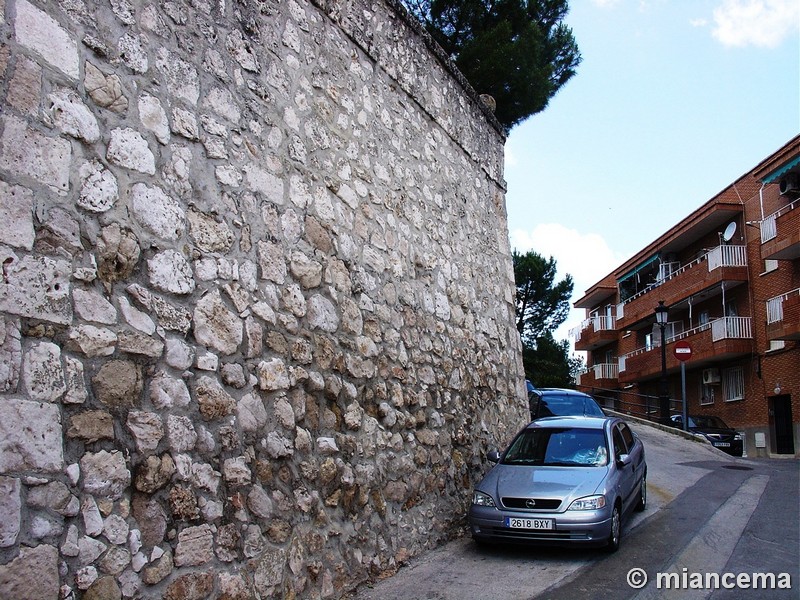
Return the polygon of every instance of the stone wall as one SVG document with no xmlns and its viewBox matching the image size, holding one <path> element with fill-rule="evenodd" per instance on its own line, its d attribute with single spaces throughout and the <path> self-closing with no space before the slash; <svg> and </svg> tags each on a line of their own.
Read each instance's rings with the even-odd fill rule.
<svg viewBox="0 0 800 600">
<path fill-rule="evenodd" d="M 135 3 L 128 0 L 5 0 L 0 45 L 0 259 L 0 598 L 332 598 L 458 533 L 488 445 L 502 444 L 526 419 L 520 349 L 513 318 L 513 284 L 502 175 L 504 135 L 486 109 L 392 1 L 257 0 Z"/>
</svg>

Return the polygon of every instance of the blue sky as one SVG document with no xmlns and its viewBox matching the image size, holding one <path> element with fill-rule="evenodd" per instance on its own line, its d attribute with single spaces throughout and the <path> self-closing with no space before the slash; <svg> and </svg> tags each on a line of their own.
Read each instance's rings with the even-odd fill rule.
<svg viewBox="0 0 800 600">
<path fill-rule="evenodd" d="M 575 74 L 544 110 L 512 130 L 506 144 L 507 207 L 511 245 L 519 251 L 533 250 L 557 261 L 560 277 L 569 272 L 575 281 L 573 302 L 601 278 L 800 133 L 800 0 L 572 0 L 566 22 L 572 29 L 584 60 Z M 573 309 L 567 322 L 555 332 L 556 339 L 568 339 L 568 329 L 578 324 L 585 313 Z"/>
</svg>

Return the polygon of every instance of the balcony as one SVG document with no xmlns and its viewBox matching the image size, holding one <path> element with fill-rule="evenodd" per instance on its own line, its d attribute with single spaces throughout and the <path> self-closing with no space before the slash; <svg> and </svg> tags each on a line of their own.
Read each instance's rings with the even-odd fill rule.
<svg viewBox="0 0 800 600">
<path fill-rule="evenodd" d="M 680 368 L 680 361 L 675 357 L 671 347 L 677 340 L 685 340 L 690 343 L 692 350 L 692 357 L 689 362 L 695 369 L 706 365 L 718 363 L 752 353 L 752 321 L 750 317 L 722 317 L 711 322 L 666 338 L 666 359 L 668 373 L 676 371 Z M 661 353 L 660 343 L 648 348 L 638 349 L 619 358 L 619 383 L 627 383 L 654 378 L 661 375 Z"/>
<path fill-rule="evenodd" d="M 710 250 L 695 260 L 680 267 L 662 278 L 656 283 L 617 306 L 617 329 L 625 329 L 638 322 L 652 317 L 656 303 L 653 299 L 653 292 L 657 291 L 658 300 L 663 300 L 667 306 L 673 306 L 704 291 L 711 291 L 721 288 L 722 282 L 726 284 L 726 290 L 748 281 L 746 251 L 746 247 L 741 245 L 721 245 Z"/>
<path fill-rule="evenodd" d="M 800 340 L 800 287 L 785 294 L 767 300 L 767 324 L 766 328 L 768 340 Z"/>
<path fill-rule="evenodd" d="M 602 388 L 617 387 L 617 383 L 619 375 L 619 367 L 618 363 L 600 363 L 589 367 L 582 373 L 578 377 L 578 385 L 584 387 L 597 387 Z"/>
<path fill-rule="evenodd" d="M 800 200 L 796 200 L 766 218 L 760 223 L 762 248 L 761 253 L 763 259 L 780 260 L 792 260 L 800 258 Z"/>
<path fill-rule="evenodd" d="M 617 341 L 616 324 L 616 318 L 609 316 L 602 316 L 596 315 L 583 321 L 580 326 L 570 331 L 573 336 L 576 350 L 583 351 L 590 351 Z"/>
</svg>

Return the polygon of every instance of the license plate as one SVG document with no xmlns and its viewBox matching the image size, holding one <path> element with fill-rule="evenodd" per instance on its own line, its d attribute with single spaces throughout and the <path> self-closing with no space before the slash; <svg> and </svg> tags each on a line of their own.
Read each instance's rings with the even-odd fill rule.
<svg viewBox="0 0 800 600">
<path fill-rule="evenodd" d="M 550 530 L 554 529 L 554 523 L 553 519 L 518 518 L 507 517 L 505 520 L 505 524 L 507 528 L 521 529 Z"/>
<path fill-rule="evenodd" d="M 731 444 L 727 442 L 717 442 L 713 444 L 716 447 L 730 447 Z"/>
</svg>

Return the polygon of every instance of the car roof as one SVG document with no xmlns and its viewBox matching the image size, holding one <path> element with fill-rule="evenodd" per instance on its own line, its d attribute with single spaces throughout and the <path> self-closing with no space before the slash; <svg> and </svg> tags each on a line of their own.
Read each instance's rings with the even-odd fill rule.
<svg viewBox="0 0 800 600">
<path fill-rule="evenodd" d="M 622 420 L 616 417 L 578 416 L 554 416 L 540 418 L 530 423 L 526 428 L 553 428 L 568 427 L 588 429 L 603 429 L 608 422 Z"/>
<path fill-rule="evenodd" d="M 581 397 L 591 397 L 590 395 L 573 389 L 561 388 L 535 388 L 532 392 L 542 396 L 555 395 Z"/>
</svg>

